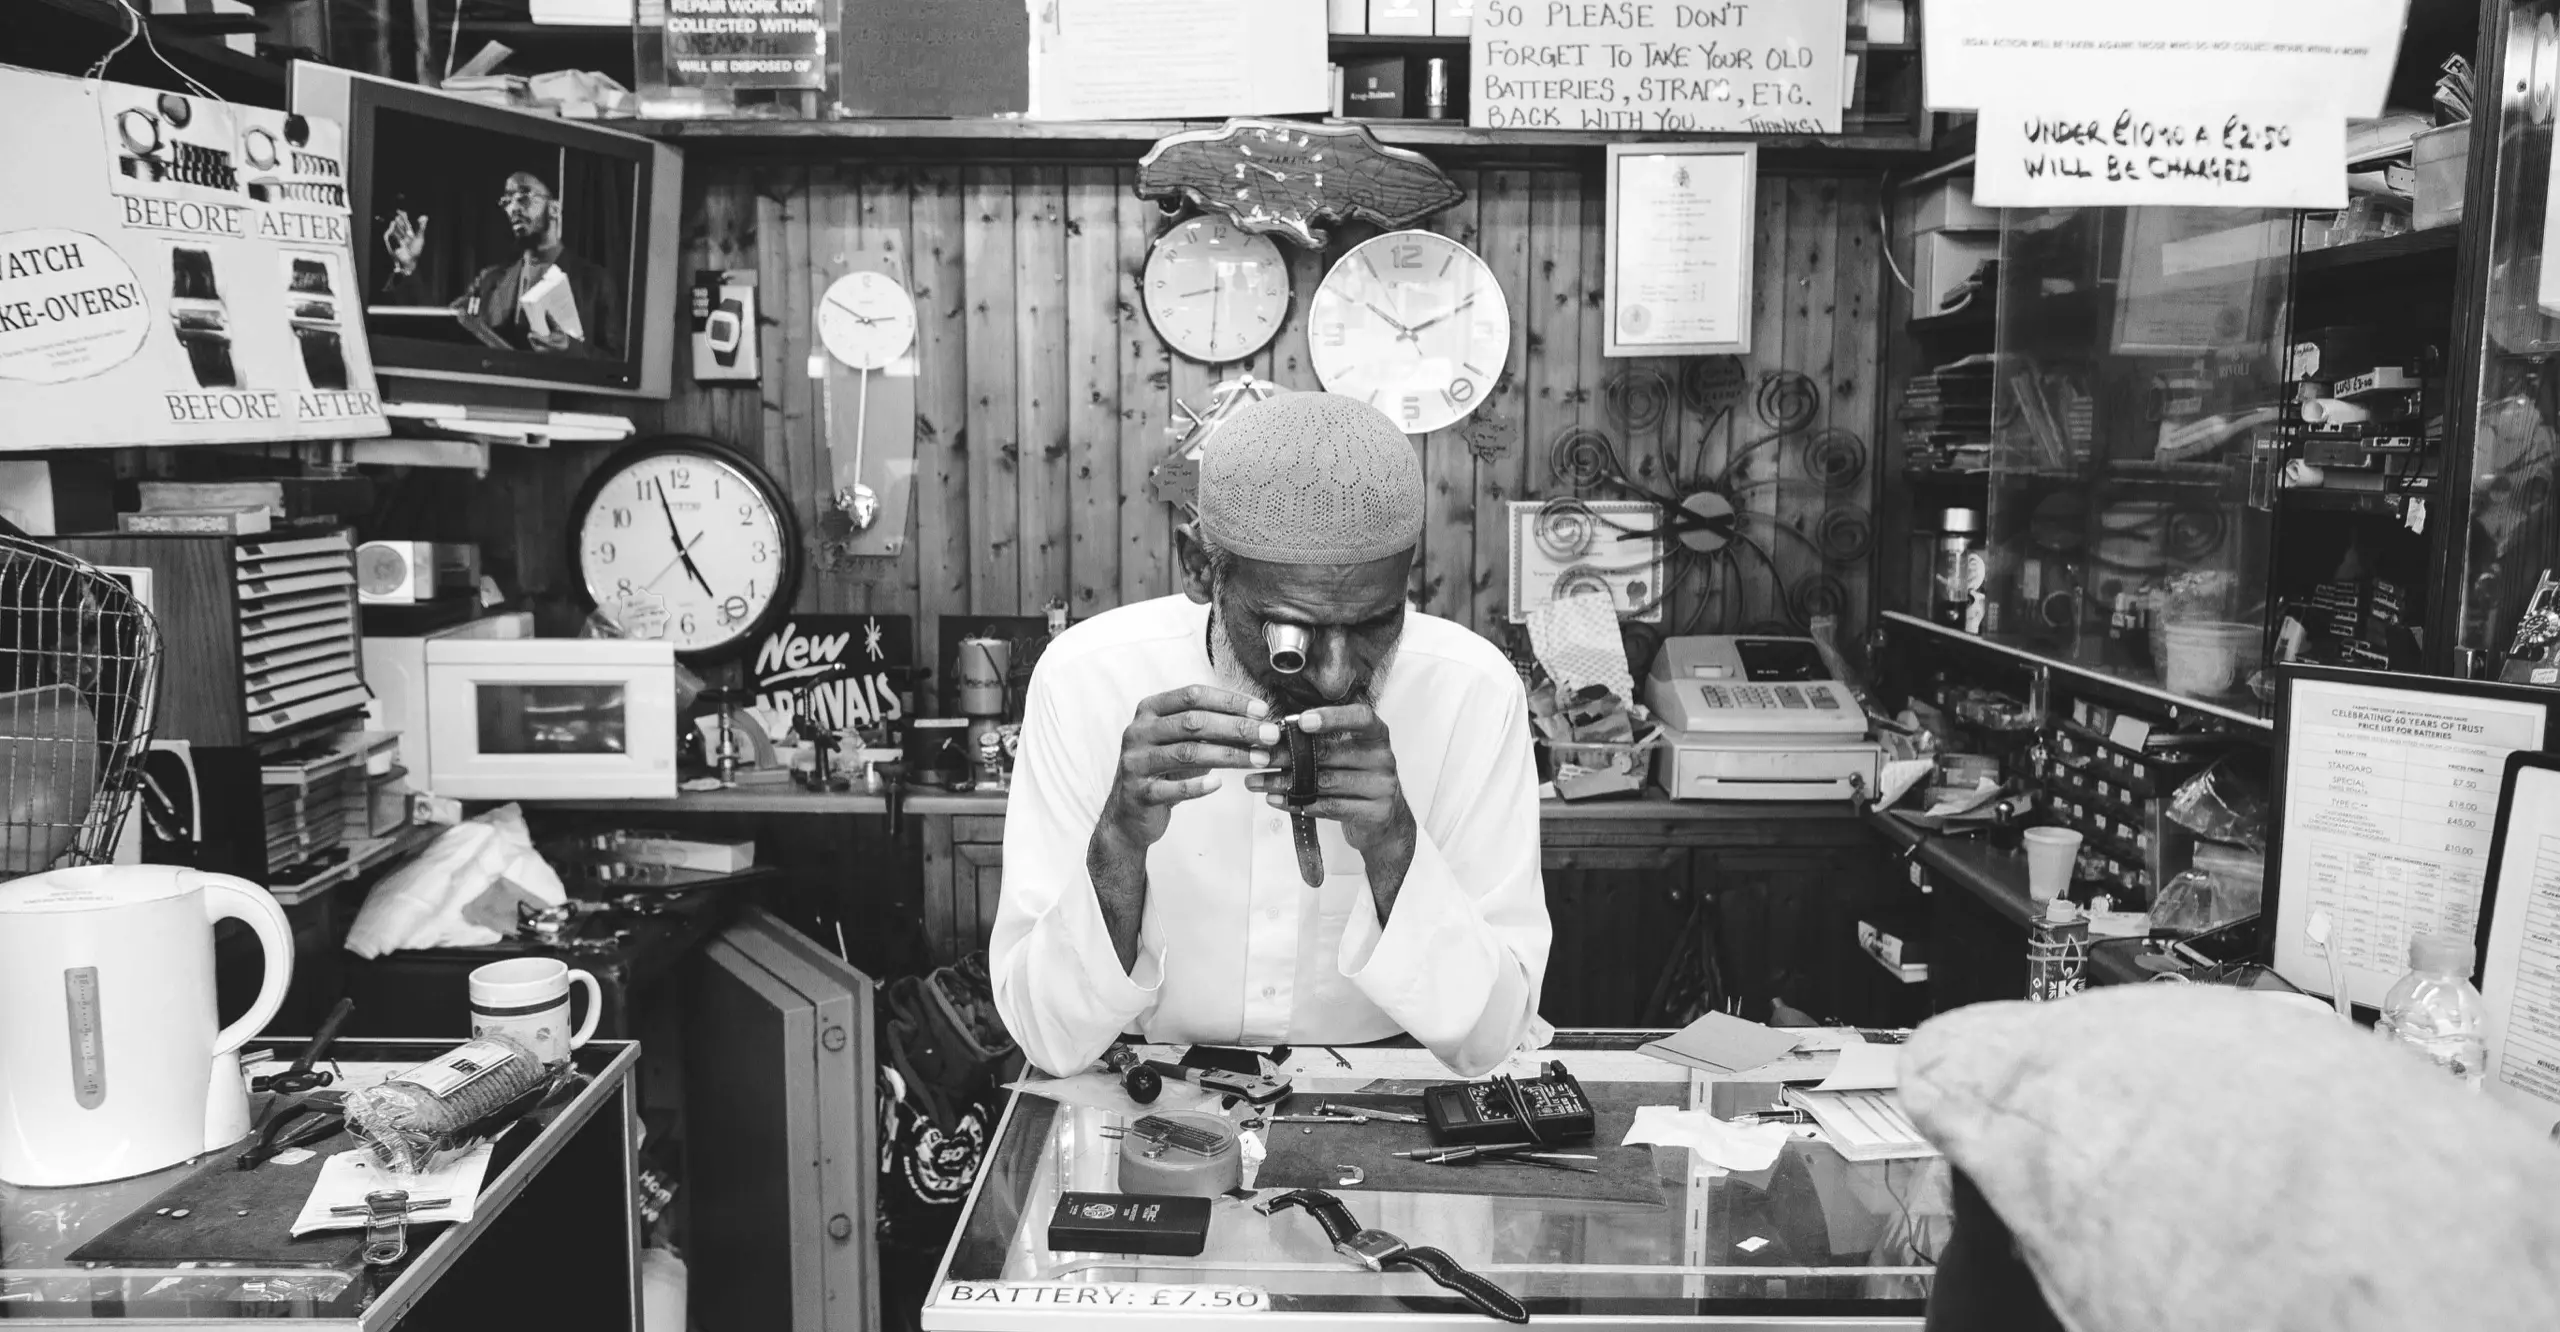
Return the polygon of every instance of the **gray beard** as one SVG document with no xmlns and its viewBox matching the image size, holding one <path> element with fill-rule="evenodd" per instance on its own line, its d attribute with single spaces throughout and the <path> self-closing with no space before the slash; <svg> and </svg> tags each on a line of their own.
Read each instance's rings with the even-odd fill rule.
<svg viewBox="0 0 2560 1332">
<path fill-rule="evenodd" d="M 1278 712 L 1290 706 L 1251 676 L 1233 654 L 1218 596 L 1212 595 L 1207 644 L 1215 682 L 1219 687 L 1260 700 Z M 1394 665 L 1400 636 L 1364 686 L 1347 699 L 1331 701 L 1320 706 L 1365 705 L 1375 708 L 1378 695 Z"/>
</svg>

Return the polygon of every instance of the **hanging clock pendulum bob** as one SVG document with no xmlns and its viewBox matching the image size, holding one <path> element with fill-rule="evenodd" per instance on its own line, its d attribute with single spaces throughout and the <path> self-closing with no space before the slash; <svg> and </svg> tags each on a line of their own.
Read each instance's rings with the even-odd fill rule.
<svg viewBox="0 0 2560 1332">
<path fill-rule="evenodd" d="M 883 369 L 905 356 L 915 337 L 916 316 L 912 298 L 893 276 L 879 270 L 858 270 L 838 278 L 825 292 L 817 317 L 818 333 L 829 354 L 860 374 L 853 457 L 836 497 L 838 508 L 848 514 L 856 531 L 867 531 L 878 519 L 880 506 L 877 494 L 860 478 L 868 427 L 870 378 L 873 371 Z M 825 393 L 828 427 L 832 431 L 832 378 L 829 374 Z"/>
</svg>

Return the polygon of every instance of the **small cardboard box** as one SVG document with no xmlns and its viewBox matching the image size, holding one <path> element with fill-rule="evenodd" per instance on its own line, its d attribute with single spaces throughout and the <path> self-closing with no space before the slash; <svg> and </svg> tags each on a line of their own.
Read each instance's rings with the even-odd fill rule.
<svg viewBox="0 0 2560 1332">
<path fill-rule="evenodd" d="M 1476 7 L 1476 0 L 1434 0 L 1433 32 L 1441 36 L 1463 36 L 1471 34 Z"/>
<path fill-rule="evenodd" d="M 1328 0 L 1328 32 L 1335 35 L 1365 35 L 1368 31 L 1367 0 Z"/>
<path fill-rule="evenodd" d="M 1982 263 L 1998 259 L 1999 247 L 1997 234 L 1924 231 L 1915 235 L 1912 279 L 1914 286 L 1914 310 L 1921 314 L 1936 314 L 1946 309 L 1952 293 L 1974 275 Z"/>
<path fill-rule="evenodd" d="M 1433 33 L 1434 0 L 1370 0 L 1368 7 L 1368 33 L 1373 35 L 1429 36 Z"/>
<path fill-rule="evenodd" d="M 1406 59 L 1401 55 L 1376 55 L 1343 59 L 1341 63 L 1344 84 L 1343 113 L 1347 118 L 1401 119 L 1408 116 Z"/>
</svg>

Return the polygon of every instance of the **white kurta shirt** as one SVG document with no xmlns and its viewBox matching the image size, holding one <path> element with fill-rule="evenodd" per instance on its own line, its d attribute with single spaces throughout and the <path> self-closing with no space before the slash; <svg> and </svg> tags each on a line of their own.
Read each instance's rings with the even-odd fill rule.
<svg viewBox="0 0 2560 1332">
<path fill-rule="evenodd" d="M 1137 965 L 1125 972 L 1110 939 L 1087 867 L 1088 847 L 1114 778 L 1124 731 L 1144 698 L 1218 678 L 1205 649 L 1209 608 L 1178 595 L 1118 608 L 1069 629 L 1045 649 L 1031 680 L 1007 813 L 1002 894 L 990 945 L 995 1001 L 1032 1063 L 1058 1075 L 1083 1071 L 1124 1031 L 1171 1043 L 1347 1045 L 1408 1033 L 1460 1074 L 1476 1075 L 1553 1034 L 1535 1014 L 1551 936 L 1539 866 L 1538 809 L 1523 686 L 1509 662 L 1483 638 L 1448 620 L 1410 611 L 1377 699 L 1419 833 L 1414 858 L 1382 930 L 1361 857 L 1332 820 L 1317 823 L 1328 877 L 1320 889 L 1303 884 L 1286 813 L 1244 785 L 1245 770 L 1221 770 L 1221 789 L 1173 808 L 1165 836 L 1150 849 Z"/>
</svg>

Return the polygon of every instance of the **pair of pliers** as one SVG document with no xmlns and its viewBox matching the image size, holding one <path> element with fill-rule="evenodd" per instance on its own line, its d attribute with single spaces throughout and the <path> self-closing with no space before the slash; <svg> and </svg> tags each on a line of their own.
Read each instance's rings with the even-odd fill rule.
<svg viewBox="0 0 2560 1332">
<path fill-rule="evenodd" d="M 251 1146 L 235 1158 L 235 1169 L 248 1171 L 285 1151 L 330 1138 L 346 1127 L 343 1092 L 330 1091 L 280 1099 L 267 1113 Z"/>
<path fill-rule="evenodd" d="M 354 1007 L 353 999 L 342 997 L 333 1007 L 307 1048 L 289 1068 L 281 1073 L 260 1076 L 252 1080 L 252 1090 L 295 1095 L 326 1086 L 336 1078 L 332 1071 L 316 1071 L 313 1066 L 325 1056 Z"/>
</svg>

